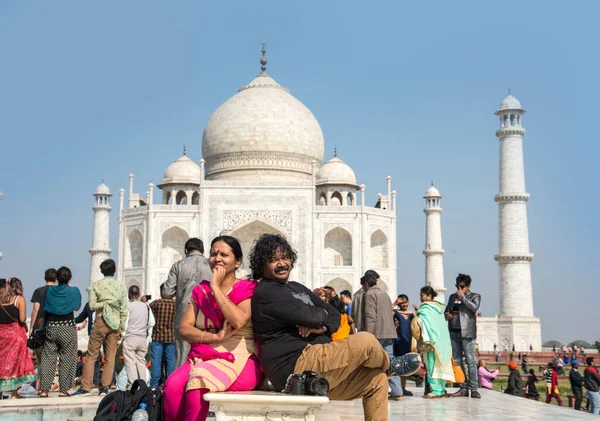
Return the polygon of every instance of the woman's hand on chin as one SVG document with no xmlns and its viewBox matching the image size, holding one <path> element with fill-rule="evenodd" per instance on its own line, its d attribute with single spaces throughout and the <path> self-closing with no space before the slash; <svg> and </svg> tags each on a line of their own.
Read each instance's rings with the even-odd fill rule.
<svg viewBox="0 0 600 421">
<path fill-rule="evenodd" d="M 226 277 L 226 272 L 225 268 L 221 265 L 215 265 L 212 271 L 213 273 L 210 283 L 211 289 L 220 288 L 224 281 Z"/>
<path fill-rule="evenodd" d="M 238 329 L 235 329 L 226 319 L 223 326 L 223 327 L 216 335 L 217 338 L 219 342 L 223 342 L 231 337 L 236 333 Z"/>
</svg>

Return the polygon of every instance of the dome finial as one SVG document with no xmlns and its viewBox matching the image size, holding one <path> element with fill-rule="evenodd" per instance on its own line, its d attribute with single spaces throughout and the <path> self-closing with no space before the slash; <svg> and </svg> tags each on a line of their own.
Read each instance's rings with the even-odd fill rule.
<svg viewBox="0 0 600 421">
<path fill-rule="evenodd" d="M 262 73 L 266 73 L 266 66 L 267 62 L 266 51 L 266 42 L 263 40 L 261 44 L 262 46 L 261 53 L 262 51 L 262 56 L 260 60 L 261 65 L 261 69 Z"/>
<path fill-rule="evenodd" d="M 337 148 L 338 147 L 334 146 L 334 157 L 337 157 Z"/>
<path fill-rule="evenodd" d="M 512 95 L 512 90 L 510 86 L 508 89 L 508 95 Z"/>
<path fill-rule="evenodd" d="M 434 183 L 432 179 L 431 184 L 431 186 L 434 186 Z"/>
<path fill-rule="evenodd" d="M 104 184 L 104 178 L 102 178 L 102 184 Z"/>
<path fill-rule="evenodd" d="M 183 155 L 186 156 L 186 145 L 184 142 L 183 149 Z"/>
</svg>

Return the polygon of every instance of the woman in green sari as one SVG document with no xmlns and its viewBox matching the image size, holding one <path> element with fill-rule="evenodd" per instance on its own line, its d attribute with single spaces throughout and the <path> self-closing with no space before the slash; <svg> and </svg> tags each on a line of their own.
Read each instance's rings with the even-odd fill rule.
<svg viewBox="0 0 600 421">
<path fill-rule="evenodd" d="M 418 322 L 421 332 L 421 337 L 424 348 L 429 351 L 423 352 L 423 360 L 426 364 L 427 376 L 431 391 L 424 396 L 426 398 L 441 398 L 446 396 L 445 386 L 447 381 L 455 382 L 451 358 L 452 354 L 450 337 L 447 322 L 444 315 L 445 305 L 434 300 L 437 295 L 436 291 L 428 285 L 420 289 L 421 304 L 416 313 L 418 317 Z"/>
</svg>

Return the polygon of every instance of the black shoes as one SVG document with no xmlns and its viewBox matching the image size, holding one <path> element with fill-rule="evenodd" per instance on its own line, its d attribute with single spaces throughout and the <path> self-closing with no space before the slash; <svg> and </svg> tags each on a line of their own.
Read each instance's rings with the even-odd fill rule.
<svg viewBox="0 0 600 421">
<path fill-rule="evenodd" d="M 469 397 L 469 391 L 465 389 L 462 389 L 458 391 L 449 395 L 449 397 Z"/>
<path fill-rule="evenodd" d="M 471 391 L 471 398 L 473 398 L 480 399 L 481 397 L 480 393 L 477 391 Z"/>
</svg>

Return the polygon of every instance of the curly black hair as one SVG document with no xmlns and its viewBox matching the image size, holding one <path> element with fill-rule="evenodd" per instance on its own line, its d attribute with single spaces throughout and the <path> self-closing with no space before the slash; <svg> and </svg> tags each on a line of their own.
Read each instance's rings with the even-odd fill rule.
<svg viewBox="0 0 600 421">
<path fill-rule="evenodd" d="M 466 274 L 459 273 L 456 279 L 456 283 L 457 287 L 462 281 L 468 287 L 470 287 L 472 281 L 470 275 Z"/>
<path fill-rule="evenodd" d="M 256 241 L 249 254 L 250 268 L 252 272 L 252 277 L 257 280 L 263 277 L 263 270 L 264 266 L 267 262 L 278 254 L 280 254 L 290 259 L 292 269 L 297 259 L 297 253 L 287 241 L 284 237 L 278 234 L 262 234 Z"/>
</svg>

